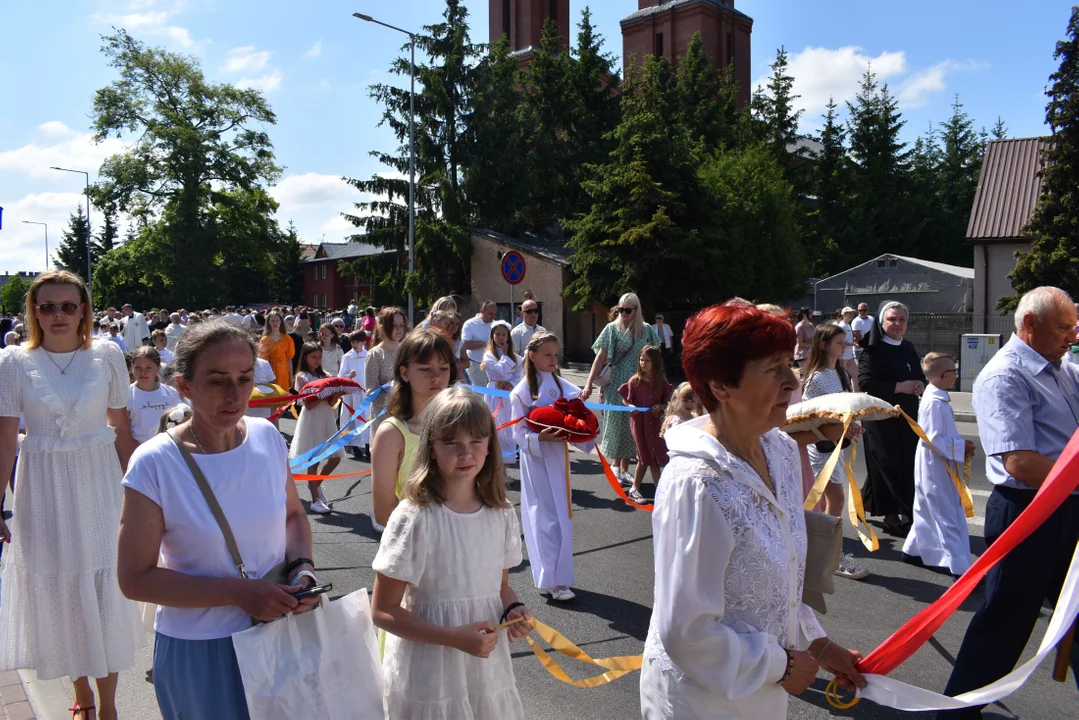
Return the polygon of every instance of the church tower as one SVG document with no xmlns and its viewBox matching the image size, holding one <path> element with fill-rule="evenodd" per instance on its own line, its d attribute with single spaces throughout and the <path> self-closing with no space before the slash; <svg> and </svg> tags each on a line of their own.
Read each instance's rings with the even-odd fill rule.
<svg viewBox="0 0 1079 720">
<path fill-rule="evenodd" d="M 751 95 L 750 42 L 753 21 L 751 17 L 735 9 L 733 0 L 638 0 L 639 10 L 621 20 L 623 40 L 624 64 L 627 69 L 634 57 L 639 66 L 647 55 L 661 56 L 676 64 L 678 58 L 684 55 L 694 33 L 700 33 L 704 50 L 712 59 L 717 69 L 725 69 L 733 62 L 739 89 L 739 106 L 749 103 Z"/>
<path fill-rule="evenodd" d="M 567 48 L 570 30 L 570 0 L 489 0 L 490 43 L 494 45 L 504 36 L 508 37 L 512 51 L 528 54 L 531 48 L 539 48 L 544 23 L 547 18 L 553 19 L 558 29 L 562 49 Z"/>
</svg>

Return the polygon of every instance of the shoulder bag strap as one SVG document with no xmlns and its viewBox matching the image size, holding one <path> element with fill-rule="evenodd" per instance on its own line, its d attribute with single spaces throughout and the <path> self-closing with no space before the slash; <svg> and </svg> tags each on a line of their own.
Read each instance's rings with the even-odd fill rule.
<svg viewBox="0 0 1079 720">
<path fill-rule="evenodd" d="M 243 560 L 231 528 L 223 511 L 205 477 L 189 452 L 184 446 L 174 428 L 169 428 L 167 432 L 185 461 L 212 513 L 219 526 L 233 561 L 244 580 L 248 578 Z"/>
</svg>

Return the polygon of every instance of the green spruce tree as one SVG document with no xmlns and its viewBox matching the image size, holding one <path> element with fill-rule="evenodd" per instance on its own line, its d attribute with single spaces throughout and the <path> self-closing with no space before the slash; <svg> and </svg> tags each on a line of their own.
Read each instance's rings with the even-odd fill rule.
<svg viewBox="0 0 1079 720">
<path fill-rule="evenodd" d="M 74 273 L 85 280 L 88 276 L 87 267 L 87 245 L 91 231 L 81 204 L 75 212 L 70 215 L 68 225 L 62 232 L 60 243 L 55 253 L 56 259 L 56 265 L 60 268 Z M 97 260 L 93 256 L 93 245 L 91 242 L 91 260 Z"/>
<path fill-rule="evenodd" d="M 1071 9 L 1066 38 L 1057 43 L 1054 58 L 1059 61 L 1059 69 L 1050 76 L 1046 120 L 1053 132 L 1044 157 L 1040 200 L 1023 233 L 1031 242 L 1030 252 L 1018 253 L 1016 267 L 1009 276 L 1018 296 L 1000 300 L 1001 308 L 1014 308 L 1019 295 L 1039 286 L 1050 285 L 1062 288 L 1075 297 L 1079 297 L 1079 5 Z"/>
<path fill-rule="evenodd" d="M 820 147 L 813 160 L 811 182 L 814 198 L 807 220 L 808 239 L 807 270 L 813 277 L 824 278 L 847 268 L 849 259 L 855 252 L 849 230 L 849 197 L 851 189 L 851 166 L 846 147 L 846 131 L 839 119 L 834 99 L 830 98 L 823 117 L 824 123 L 819 139 Z"/>
<path fill-rule="evenodd" d="M 939 169 L 939 187 L 938 206 L 940 213 L 939 242 L 933 244 L 937 250 L 925 258 L 957 265 L 971 267 L 973 260 L 973 250 L 966 243 L 966 231 L 981 170 L 985 147 L 985 135 L 974 130 L 974 125 L 956 94 L 952 107 L 952 114 L 949 120 L 940 124 L 941 149 Z"/>
</svg>

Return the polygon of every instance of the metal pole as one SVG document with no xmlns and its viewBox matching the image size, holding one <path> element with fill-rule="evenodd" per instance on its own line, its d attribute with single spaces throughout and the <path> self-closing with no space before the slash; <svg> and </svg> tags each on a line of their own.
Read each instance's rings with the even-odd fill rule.
<svg viewBox="0 0 1079 720">
<path fill-rule="evenodd" d="M 92 292 L 92 266 L 91 251 L 92 237 L 90 215 L 89 176 L 89 172 L 84 172 L 86 179 L 86 213 L 87 235 L 87 248 L 86 252 L 87 270 L 87 275 L 86 279 L 88 295 L 90 298 L 90 309 L 91 313 L 93 309 Z"/>
<path fill-rule="evenodd" d="M 409 125 L 410 159 L 409 217 L 408 268 L 410 281 L 415 269 L 414 255 L 415 229 L 415 156 L 414 133 L 415 93 L 415 35 L 410 34 L 411 52 L 410 75 L 411 84 L 410 95 L 410 116 Z M 414 297 L 410 289 L 408 301 L 409 324 L 411 328 L 415 326 L 414 309 Z"/>
</svg>

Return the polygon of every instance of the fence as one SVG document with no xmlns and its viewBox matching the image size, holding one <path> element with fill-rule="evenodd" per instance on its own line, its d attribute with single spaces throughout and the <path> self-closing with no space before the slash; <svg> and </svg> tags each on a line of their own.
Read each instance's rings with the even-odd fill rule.
<svg viewBox="0 0 1079 720">
<path fill-rule="evenodd" d="M 962 335 L 972 333 L 1002 335 L 1006 341 L 1014 330 L 1014 319 L 1010 316 L 989 315 L 976 317 L 973 313 L 910 313 L 905 339 L 911 342 L 921 356 L 931 351 L 946 352 L 960 358 Z"/>
</svg>

